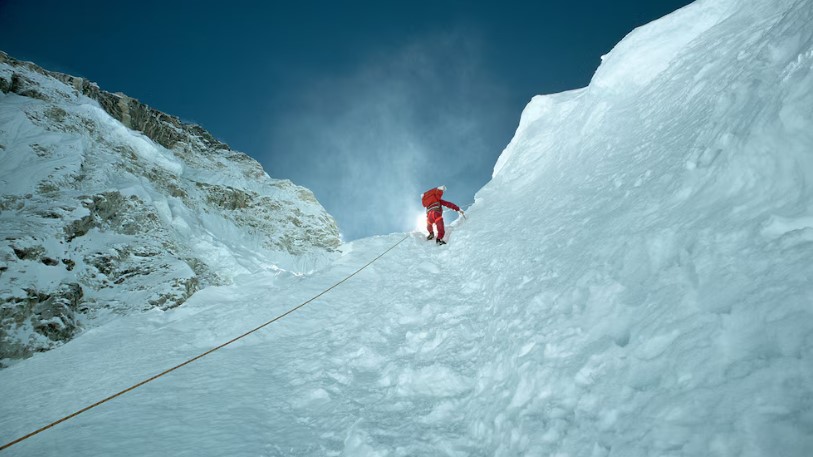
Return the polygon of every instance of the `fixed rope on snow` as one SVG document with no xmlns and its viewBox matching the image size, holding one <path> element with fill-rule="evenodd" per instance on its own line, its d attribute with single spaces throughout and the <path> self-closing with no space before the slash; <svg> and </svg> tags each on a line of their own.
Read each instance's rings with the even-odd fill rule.
<svg viewBox="0 0 813 457">
<path fill-rule="evenodd" d="M 0 451 L 4 450 L 74 417 L 146 384 L 167 374 L 206 356 L 247 336 L 285 317 L 317 299 L 333 289 L 337 287 L 357 274 L 382 257 L 407 239 L 409 235 L 406 236 L 393 245 L 385 251 L 351 274 L 317 295 L 249 331 L 205 352 L 198 355 L 164 371 L 129 387 L 68 415 L 26 435 L 15 440 L 0 446 Z"/>
</svg>

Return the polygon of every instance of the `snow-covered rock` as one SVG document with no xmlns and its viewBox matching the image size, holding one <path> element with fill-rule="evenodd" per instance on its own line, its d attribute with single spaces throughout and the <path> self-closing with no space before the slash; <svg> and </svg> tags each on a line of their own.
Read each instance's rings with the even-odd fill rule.
<svg viewBox="0 0 813 457">
<path fill-rule="evenodd" d="M 234 275 L 271 267 L 299 271 L 312 269 L 340 244 L 337 226 L 309 191 L 286 180 L 271 179 L 256 161 L 220 142 L 198 125 L 186 124 L 122 94 L 110 94 L 84 79 L 51 72 L 0 53 L 0 294 L 0 359 L 17 359 L 62 343 L 86 328 L 103 322 L 107 316 L 154 308 L 166 309 L 180 305 L 194 292 L 207 285 L 229 283 Z"/>
</svg>

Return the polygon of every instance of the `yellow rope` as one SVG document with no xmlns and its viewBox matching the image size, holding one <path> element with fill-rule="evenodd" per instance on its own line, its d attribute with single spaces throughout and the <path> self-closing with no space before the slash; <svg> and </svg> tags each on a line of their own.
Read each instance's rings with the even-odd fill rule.
<svg viewBox="0 0 813 457">
<path fill-rule="evenodd" d="M 288 315 L 301 308 L 322 296 L 351 278 L 385 255 L 409 237 L 409 234 L 375 258 L 351 274 L 322 292 L 297 306 L 251 330 L 224 343 L 160 373 L 131 386 L 123 390 L 51 423 L 37 430 L 4 445 L 0 446 L 0 451 L 4 450 L 74 417 L 146 384 L 190 363 L 195 361 L 251 334 Z"/>
</svg>

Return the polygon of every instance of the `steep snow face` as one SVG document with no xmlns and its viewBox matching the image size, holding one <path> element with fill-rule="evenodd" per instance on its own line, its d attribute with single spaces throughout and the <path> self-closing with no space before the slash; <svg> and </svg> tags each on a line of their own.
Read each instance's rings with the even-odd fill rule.
<svg viewBox="0 0 813 457">
<path fill-rule="evenodd" d="M 806 1 L 703 0 L 638 30 L 609 53 L 589 88 L 532 100 L 515 136 L 499 160 L 493 180 L 479 192 L 467 218 L 451 226 L 448 246 L 438 247 L 417 232 L 367 269 L 300 310 L 237 343 L 11 448 L 8 455 L 148 455 L 193 453 L 199 455 L 699 456 L 809 456 L 813 443 L 813 109 L 813 3 Z M 324 291 L 404 237 L 398 234 L 343 244 L 341 258 L 305 277 L 269 271 L 238 278 L 238 286 L 205 288 L 178 309 L 132 315 L 94 330 L 64 346 L 0 371 L 0 442 L 13 439 L 221 343 Z M 655 39 L 670 46 L 648 46 Z"/>
<path fill-rule="evenodd" d="M 517 134 L 500 158 L 492 181 L 481 190 L 456 240 L 463 262 L 484 255 L 493 260 L 469 281 L 491 292 L 482 324 L 487 325 L 472 394 L 465 402 L 465 409 L 478 416 L 468 427 L 493 455 L 808 455 L 813 447 L 813 149 L 813 3 L 807 1 L 701 1 L 635 31 L 606 56 L 588 89 L 535 98 L 528 106 Z"/>
<path fill-rule="evenodd" d="M 87 81 L 46 71 L 0 53 L 0 222 L 4 242 L 0 246 L 0 359 L 23 357 L 67 341 L 82 329 L 103 321 L 105 316 L 156 307 L 164 309 L 180 305 L 195 291 L 207 285 L 228 283 L 234 275 L 269 268 L 309 270 L 339 244 L 338 228 L 310 191 L 286 181 L 270 179 L 257 162 L 219 142 L 201 128 L 185 124 L 125 96 L 106 93 Z"/>
</svg>

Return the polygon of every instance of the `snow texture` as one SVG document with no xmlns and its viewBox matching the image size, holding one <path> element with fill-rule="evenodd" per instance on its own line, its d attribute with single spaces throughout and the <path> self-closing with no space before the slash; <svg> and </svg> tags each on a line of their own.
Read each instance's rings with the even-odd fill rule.
<svg viewBox="0 0 813 457">
<path fill-rule="evenodd" d="M 813 3 L 806 0 L 702 0 L 633 32 L 606 57 L 589 88 L 535 99 L 527 107 L 516 135 L 498 160 L 492 181 L 479 192 L 465 219 L 450 227 L 449 244 L 440 248 L 417 233 L 357 276 L 283 320 L 150 384 L 10 448 L 7 455 L 68 455 L 587 456 L 810 456 L 813 444 L 813 138 Z M 127 316 L 88 332 L 64 346 L 0 371 L 0 440 L 8 441 L 223 342 L 320 293 L 401 239 L 402 233 L 343 244 L 340 258 L 308 275 L 266 271 L 238 277 L 236 285 L 205 288 L 176 309 Z"/>
</svg>

